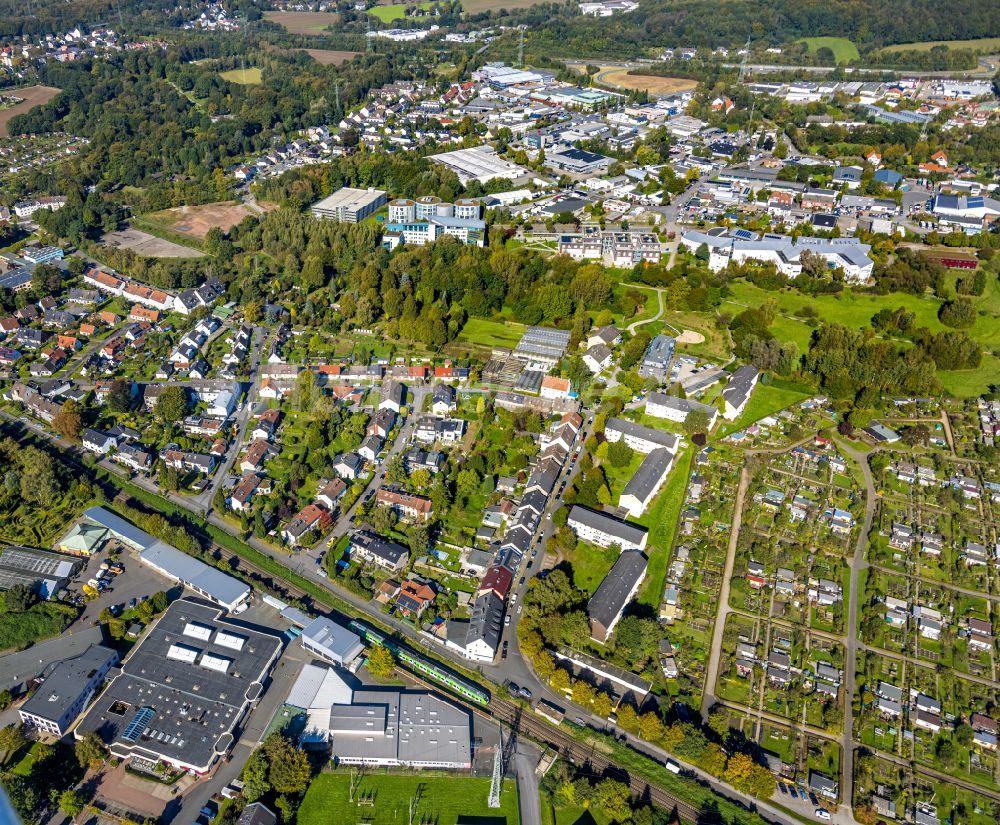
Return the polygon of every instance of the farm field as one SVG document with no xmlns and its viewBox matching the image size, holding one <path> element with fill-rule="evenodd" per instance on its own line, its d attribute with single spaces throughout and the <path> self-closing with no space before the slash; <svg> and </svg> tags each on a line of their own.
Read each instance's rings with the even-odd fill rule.
<svg viewBox="0 0 1000 825">
<path fill-rule="evenodd" d="M 17 115 L 24 113 L 47 102 L 60 93 L 60 89 L 53 87 L 37 85 L 18 89 L 4 90 L 2 95 L 23 98 L 22 102 L 8 108 L 0 110 L 0 138 L 9 136 L 8 127 L 9 121 Z"/>
<path fill-rule="evenodd" d="M 144 257 L 163 258 L 188 258 L 203 257 L 204 253 L 199 250 L 187 247 L 134 228 L 129 228 L 124 230 L 108 233 L 102 237 L 102 243 L 113 248 L 126 248 Z"/>
<path fill-rule="evenodd" d="M 261 69 L 254 67 L 249 67 L 245 69 L 234 69 L 223 72 L 220 72 L 220 77 L 225 80 L 242 85 L 259 85 L 262 81 Z"/>
<path fill-rule="evenodd" d="M 694 89 L 697 85 L 696 81 L 684 78 L 661 77 L 650 75 L 631 75 L 627 67 L 602 67 L 596 78 L 597 82 L 610 86 L 618 88 L 646 91 L 655 96 L 664 96 Z"/>
<path fill-rule="evenodd" d="M 368 9 L 368 13 L 385 23 L 390 23 L 396 20 L 400 20 L 405 19 L 406 15 L 407 4 L 397 3 L 398 4 L 382 5 L 373 7 Z M 415 5 L 420 8 L 425 9 L 429 9 L 433 7 L 433 2 L 423 2 Z"/>
<path fill-rule="evenodd" d="M 359 52 L 335 50 L 317 49 L 304 49 L 305 52 L 322 65 L 339 65 L 352 59 L 359 54 Z"/>
<path fill-rule="evenodd" d="M 517 790 L 513 780 L 505 780 L 501 794 L 501 807 L 493 810 L 487 806 L 491 780 L 487 778 L 473 778 L 454 775 L 433 775 L 430 771 L 416 775 L 400 775 L 366 772 L 361 779 L 353 803 L 349 800 L 350 780 L 349 773 L 322 773 L 310 785 L 297 816 L 298 825 L 326 825 L 331 822 L 365 822 L 371 825 L 405 825 L 410 821 L 409 808 L 411 798 L 416 795 L 419 799 L 413 821 L 433 822 L 437 825 L 455 825 L 459 822 L 488 822 L 492 825 L 515 825 L 519 822 Z M 357 804 L 367 794 L 373 794 L 371 805 Z"/>
<path fill-rule="evenodd" d="M 838 64 L 847 63 L 860 57 L 857 47 L 849 39 L 840 37 L 819 36 L 815 37 L 803 38 L 801 42 L 805 42 L 811 54 L 822 48 L 830 48 Z"/>
<path fill-rule="evenodd" d="M 544 0 L 462 0 L 462 9 L 467 14 L 475 14 L 486 11 L 505 9 L 514 9 L 527 8 L 537 4 Z"/>
<path fill-rule="evenodd" d="M 323 34 L 328 27 L 339 22 L 340 18 L 339 14 L 332 12 L 284 11 L 267 11 L 263 13 L 265 19 L 281 26 L 292 34 L 307 35 Z"/>
<path fill-rule="evenodd" d="M 1000 51 L 1000 37 L 965 40 L 944 40 L 913 43 L 897 44 L 883 48 L 879 51 L 886 52 L 913 51 L 928 51 L 937 46 L 946 46 L 951 49 L 960 50 L 974 50 L 986 53 Z"/>
<path fill-rule="evenodd" d="M 176 207 L 145 215 L 143 219 L 162 226 L 166 229 L 201 240 L 204 239 L 209 230 L 215 227 L 227 231 L 248 216 L 256 214 L 242 204 L 231 201 L 200 205 Z"/>
</svg>

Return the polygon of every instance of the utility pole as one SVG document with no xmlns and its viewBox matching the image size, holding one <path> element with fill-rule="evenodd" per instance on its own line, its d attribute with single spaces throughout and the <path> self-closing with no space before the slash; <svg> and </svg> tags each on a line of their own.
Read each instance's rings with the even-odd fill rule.
<svg viewBox="0 0 1000 825">
<path fill-rule="evenodd" d="M 747 70 L 747 65 L 750 52 L 750 47 L 751 39 L 749 34 L 744 49 L 743 61 L 742 59 L 738 78 L 738 82 L 742 84 L 745 78 Z"/>
<path fill-rule="evenodd" d="M 519 29 L 519 37 L 518 60 L 518 68 L 523 68 L 524 62 L 524 26 L 522 25 Z"/>
<path fill-rule="evenodd" d="M 502 764 L 503 758 L 503 738 L 502 727 L 498 724 L 499 742 L 495 753 L 493 766 L 492 779 L 488 805 L 491 808 L 500 808 L 500 793 L 501 789 L 503 768 Z"/>
</svg>

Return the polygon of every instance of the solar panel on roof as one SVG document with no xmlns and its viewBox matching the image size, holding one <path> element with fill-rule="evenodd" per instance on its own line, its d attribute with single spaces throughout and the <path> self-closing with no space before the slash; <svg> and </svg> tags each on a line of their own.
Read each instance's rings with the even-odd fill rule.
<svg viewBox="0 0 1000 825">
<path fill-rule="evenodd" d="M 744 240 L 750 240 L 754 238 L 754 233 L 748 230 L 744 229 L 736 229 L 733 233 L 734 237 Z"/>
<path fill-rule="evenodd" d="M 123 733 L 122 737 L 125 741 L 132 742 L 137 741 L 144 731 L 154 715 L 154 709 L 147 707 L 142 707 L 137 712 Z"/>
</svg>

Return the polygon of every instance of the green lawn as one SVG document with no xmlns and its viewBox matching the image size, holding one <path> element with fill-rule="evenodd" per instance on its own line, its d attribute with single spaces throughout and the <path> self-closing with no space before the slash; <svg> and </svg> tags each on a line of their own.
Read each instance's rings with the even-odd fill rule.
<svg viewBox="0 0 1000 825">
<path fill-rule="evenodd" d="M 769 415 L 776 413 L 810 397 L 811 393 L 804 388 L 799 388 L 792 384 L 776 380 L 771 385 L 758 384 L 752 393 L 751 398 L 743 412 L 734 422 L 723 425 L 719 432 L 723 435 L 739 430 Z"/>
<path fill-rule="evenodd" d="M 897 44 L 883 48 L 879 51 L 886 52 L 911 51 L 928 51 L 937 46 L 944 46 L 954 50 L 974 50 L 981 53 L 990 53 L 1000 50 L 1000 37 L 965 40 L 944 40 Z"/>
<path fill-rule="evenodd" d="M 310 785 L 297 816 L 298 825 L 328 825 L 332 823 L 364 822 L 368 825 L 406 825 L 410 822 L 409 811 L 410 799 L 416 795 L 419 799 L 412 822 L 432 822 L 436 825 L 457 825 L 460 819 L 467 822 L 477 818 L 492 825 L 518 825 L 519 819 L 516 786 L 514 780 L 505 780 L 501 797 L 501 807 L 495 810 L 488 807 L 490 778 L 474 778 L 453 774 L 446 775 L 423 772 L 418 775 L 394 775 L 369 771 L 361 778 L 353 803 L 349 800 L 350 776 L 347 770 L 320 774 Z M 357 804 L 364 794 L 374 794 L 374 805 Z"/>
<path fill-rule="evenodd" d="M 639 601 L 657 610 L 662 599 L 664 583 L 671 551 L 685 495 L 694 455 L 694 448 L 690 444 L 679 453 L 663 488 L 647 511 L 638 521 L 650 530 L 646 553 L 649 558 L 646 579 L 641 591 Z"/>
<path fill-rule="evenodd" d="M 227 81 L 241 85 L 260 85 L 262 81 L 261 69 L 254 67 L 244 69 L 235 69 L 219 73 L 220 77 Z"/>
<path fill-rule="evenodd" d="M 458 336 L 457 340 L 488 348 L 498 347 L 513 348 L 519 341 L 525 329 L 523 324 L 507 321 L 496 321 L 480 318 L 470 318 Z"/>
<path fill-rule="evenodd" d="M 601 547 L 583 542 L 578 542 L 575 550 L 569 553 L 564 553 L 564 558 L 572 565 L 573 581 L 575 586 L 593 594 L 619 557 L 619 553 L 611 549 Z"/>
<path fill-rule="evenodd" d="M 803 38 L 800 42 L 805 42 L 811 54 L 824 47 L 831 49 L 838 64 L 847 63 L 860 57 L 857 47 L 849 39 L 840 37 L 820 36 L 816 37 Z"/>
<path fill-rule="evenodd" d="M 405 12 L 408 5 L 400 3 L 401 4 L 384 5 L 376 6 L 368 10 L 368 13 L 385 23 L 390 23 L 396 20 L 405 19 Z M 423 9 L 431 9 L 433 5 L 432 1 L 414 4 Z"/>
</svg>

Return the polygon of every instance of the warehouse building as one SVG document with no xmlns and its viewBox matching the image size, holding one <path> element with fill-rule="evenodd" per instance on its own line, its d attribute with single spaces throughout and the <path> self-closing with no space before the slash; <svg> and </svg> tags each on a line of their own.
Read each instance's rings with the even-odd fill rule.
<svg viewBox="0 0 1000 825">
<path fill-rule="evenodd" d="M 325 617 L 318 617 L 304 627 L 301 637 L 302 646 L 314 655 L 338 665 L 347 666 L 359 657 L 364 651 L 364 645 L 358 635 L 339 624 Z"/>
<path fill-rule="evenodd" d="M 42 682 L 20 708 L 19 714 L 23 723 L 38 730 L 60 737 L 64 735 L 100 688 L 106 675 L 119 661 L 117 652 L 101 645 L 91 645 L 87 650 L 74 657 L 50 665 L 44 674 Z"/>
<path fill-rule="evenodd" d="M 282 638 L 271 630 L 224 618 L 224 610 L 200 600 L 187 598 L 176 600 L 148 630 L 123 664 L 121 670 L 74 730 L 78 740 L 91 732 L 99 734 L 114 756 L 148 766 L 161 762 L 202 776 L 234 746 L 237 729 L 264 693 L 264 685 L 282 650 Z"/>
<path fill-rule="evenodd" d="M 317 202 L 311 208 L 312 215 L 316 218 L 332 220 L 342 223 L 356 224 L 378 211 L 387 201 L 385 191 L 370 189 L 360 189 L 345 187 Z"/>
</svg>

